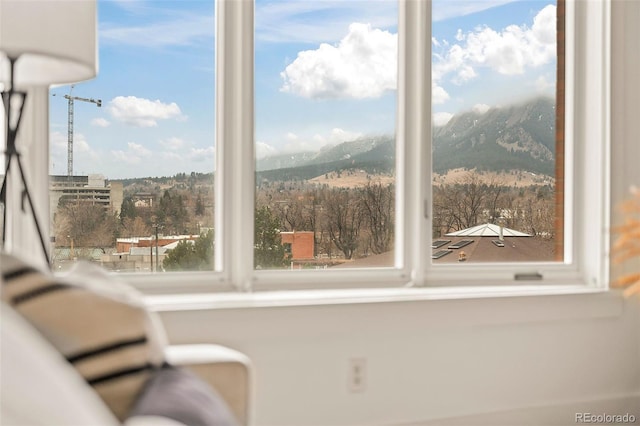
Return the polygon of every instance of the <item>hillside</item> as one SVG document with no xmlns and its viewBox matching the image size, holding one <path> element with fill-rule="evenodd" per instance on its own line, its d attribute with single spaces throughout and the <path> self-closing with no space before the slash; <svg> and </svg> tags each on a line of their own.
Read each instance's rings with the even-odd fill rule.
<svg viewBox="0 0 640 426">
<path fill-rule="evenodd" d="M 263 158 L 257 160 L 256 165 L 256 171 L 281 169 L 286 168 L 291 168 L 301 166 L 312 160 L 318 153 L 312 152 L 300 152 L 298 153 L 294 153 L 274 155 Z"/>
<path fill-rule="evenodd" d="M 466 112 L 455 116 L 444 126 L 433 129 L 433 152 L 434 172 L 440 174 L 456 169 L 472 169 L 500 173 L 518 171 L 553 176 L 555 163 L 555 106 L 552 98 L 536 98 L 525 103 L 499 108 L 493 108 L 484 113 Z M 359 139 L 324 148 L 319 152 L 288 156 L 286 161 L 281 156 L 265 158 L 257 162 L 257 181 L 306 180 L 344 170 L 362 170 L 371 174 L 392 172 L 395 168 L 395 139 L 390 136 L 379 136 Z M 277 164 L 282 164 L 287 166 L 268 169 Z"/>
<path fill-rule="evenodd" d="M 273 157 L 268 157 L 257 162 L 257 182 L 268 181 L 307 180 L 333 172 L 339 172 L 343 170 L 357 168 L 372 174 L 389 172 L 395 169 L 395 140 L 389 136 L 375 136 L 342 143 L 335 146 L 325 147 L 314 155 L 303 160 L 298 166 L 281 168 L 269 170 L 263 167 L 268 164 L 273 164 Z"/>
<path fill-rule="evenodd" d="M 538 98 L 527 103 L 503 108 L 493 108 L 483 114 L 469 112 L 453 117 L 445 126 L 434 129 L 434 173 L 445 173 L 450 169 L 463 168 L 475 168 L 488 171 L 498 171 L 521 170 L 553 176 L 555 160 L 555 107 L 552 99 Z"/>
<path fill-rule="evenodd" d="M 455 116 L 444 126 L 433 128 L 433 172 L 439 176 L 446 176 L 450 171 L 475 169 L 482 172 L 490 172 L 507 176 L 514 172 L 553 177 L 555 164 L 555 102 L 548 98 L 537 98 L 521 104 L 491 109 L 484 113 L 465 112 Z M 348 171 L 355 171 L 366 176 L 394 175 L 395 171 L 395 137 L 386 135 L 365 137 L 331 146 L 323 147 L 320 151 L 275 155 L 260 159 L 256 163 L 256 179 L 258 183 L 285 181 L 304 181 L 319 178 L 314 181 L 328 183 L 332 176 L 338 176 Z M 137 186 L 139 190 L 151 187 L 160 188 L 178 183 L 190 187 L 197 186 L 199 181 L 211 184 L 212 176 L 191 173 L 178 175 L 174 178 L 151 178 L 123 181 L 125 188 Z"/>
</svg>

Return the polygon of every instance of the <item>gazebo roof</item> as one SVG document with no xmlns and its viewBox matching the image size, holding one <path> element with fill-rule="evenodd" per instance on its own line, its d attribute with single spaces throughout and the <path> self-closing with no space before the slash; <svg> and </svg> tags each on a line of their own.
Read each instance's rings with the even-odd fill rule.
<svg viewBox="0 0 640 426">
<path fill-rule="evenodd" d="M 486 223 L 469 228 L 449 233 L 445 236 L 452 237 L 500 237 L 500 226 L 494 224 Z M 502 235 L 505 237 L 530 237 L 531 235 L 518 231 L 509 228 L 503 227 Z"/>
</svg>

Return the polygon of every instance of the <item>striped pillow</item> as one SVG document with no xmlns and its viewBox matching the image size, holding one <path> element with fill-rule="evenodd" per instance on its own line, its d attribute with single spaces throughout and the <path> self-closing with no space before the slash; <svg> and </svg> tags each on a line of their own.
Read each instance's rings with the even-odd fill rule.
<svg viewBox="0 0 640 426">
<path fill-rule="evenodd" d="M 157 317 L 146 310 L 139 293 L 129 286 L 118 281 L 97 266 L 87 263 L 79 263 L 66 277 L 58 277 L 34 267 L 10 255 L 2 254 L 0 263 L 4 280 L 2 288 L 2 300 L 10 305 L 33 325 L 77 370 L 94 389 L 118 418 L 124 421 L 145 383 L 155 369 L 163 365 L 166 337 Z"/>
</svg>

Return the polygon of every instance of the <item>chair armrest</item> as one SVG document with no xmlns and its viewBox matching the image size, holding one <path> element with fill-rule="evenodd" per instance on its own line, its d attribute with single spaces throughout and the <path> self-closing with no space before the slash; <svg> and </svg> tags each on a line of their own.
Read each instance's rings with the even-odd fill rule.
<svg viewBox="0 0 640 426">
<path fill-rule="evenodd" d="M 249 421 L 249 413 L 251 393 L 250 385 L 251 363 L 247 356 L 237 351 L 223 346 L 211 344 L 192 344 L 188 345 L 169 345 L 165 350 L 166 359 L 171 365 L 184 367 L 198 375 L 215 389 L 225 401 L 240 424 L 247 425 Z"/>
</svg>

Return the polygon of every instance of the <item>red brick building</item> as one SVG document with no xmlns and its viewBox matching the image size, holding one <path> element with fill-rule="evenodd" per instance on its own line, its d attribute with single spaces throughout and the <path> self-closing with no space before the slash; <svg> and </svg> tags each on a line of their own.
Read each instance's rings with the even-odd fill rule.
<svg viewBox="0 0 640 426">
<path fill-rule="evenodd" d="M 310 260 L 314 259 L 314 232 L 310 231 L 294 231 L 290 232 L 280 232 L 282 244 L 285 248 L 285 253 L 291 256 L 291 261 L 306 260 Z"/>
</svg>

